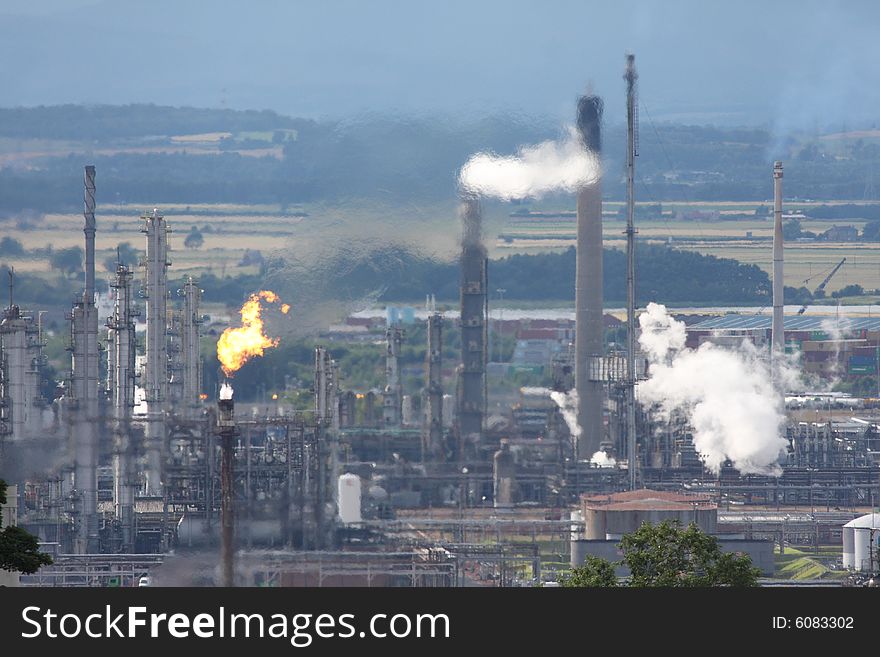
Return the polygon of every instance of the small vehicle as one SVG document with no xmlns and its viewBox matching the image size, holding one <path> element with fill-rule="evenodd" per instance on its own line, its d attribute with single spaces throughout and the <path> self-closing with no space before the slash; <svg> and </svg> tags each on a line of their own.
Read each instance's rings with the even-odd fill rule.
<svg viewBox="0 0 880 657">
<path fill-rule="evenodd" d="M 141 576 L 138 581 L 138 587 L 148 587 L 152 586 L 152 578 L 149 576 Z"/>
</svg>

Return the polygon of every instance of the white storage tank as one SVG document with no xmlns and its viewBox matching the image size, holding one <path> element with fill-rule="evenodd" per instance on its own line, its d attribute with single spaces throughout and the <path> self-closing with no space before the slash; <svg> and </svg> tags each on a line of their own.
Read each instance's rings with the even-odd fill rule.
<svg viewBox="0 0 880 657">
<path fill-rule="evenodd" d="M 338 501 L 339 517 L 342 523 L 358 523 L 362 521 L 361 512 L 361 484 L 360 477 L 354 474 L 347 473 L 339 476 L 338 483 Z"/>
<path fill-rule="evenodd" d="M 880 544 L 880 513 L 870 513 L 854 519 L 846 524 L 842 529 L 843 547 L 843 566 L 858 571 L 870 571 L 872 562 L 872 549 L 873 551 L 873 565 L 875 572 L 880 566 L 877 549 Z"/>
</svg>

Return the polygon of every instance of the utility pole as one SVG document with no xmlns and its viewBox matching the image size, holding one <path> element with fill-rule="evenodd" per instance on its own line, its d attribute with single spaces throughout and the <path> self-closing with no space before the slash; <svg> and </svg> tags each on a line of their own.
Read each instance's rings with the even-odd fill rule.
<svg viewBox="0 0 880 657">
<path fill-rule="evenodd" d="M 626 70 L 624 78 L 627 84 L 627 155 L 626 159 L 627 189 L 627 222 L 625 234 L 627 243 L 627 353 L 626 416 L 627 453 L 630 490 L 635 490 L 637 486 L 636 426 L 636 413 L 635 390 L 636 374 L 635 361 L 636 357 L 635 336 L 635 287 L 634 245 L 636 230 L 634 226 L 634 159 L 637 154 L 636 131 L 636 93 L 635 86 L 637 78 L 633 54 L 626 54 Z"/>
</svg>

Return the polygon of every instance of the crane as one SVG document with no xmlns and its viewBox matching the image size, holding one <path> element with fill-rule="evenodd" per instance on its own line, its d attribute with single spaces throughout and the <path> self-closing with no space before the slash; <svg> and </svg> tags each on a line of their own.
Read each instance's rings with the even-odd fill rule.
<svg viewBox="0 0 880 657">
<path fill-rule="evenodd" d="M 814 297 L 820 293 L 823 292 L 826 285 L 846 261 L 844 257 L 831 271 L 820 284 L 813 293 Z M 804 304 L 797 312 L 798 315 L 802 315 L 805 311 L 808 304 Z"/>
</svg>

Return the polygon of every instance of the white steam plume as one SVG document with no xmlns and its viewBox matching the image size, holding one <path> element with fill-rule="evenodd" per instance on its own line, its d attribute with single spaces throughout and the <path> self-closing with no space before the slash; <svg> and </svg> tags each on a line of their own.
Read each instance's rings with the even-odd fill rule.
<svg viewBox="0 0 880 657">
<path fill-rule="evenodd" d="M 578 423 L 577 419 L 578 407 L 578 394 L 576 389 L 572 389 L 567 393 L 556 391 L 550 392 L 550 397 L 557 405 L 569 429 L 570 434 L 573 441 L 577 440 L 581 433 L 581 428 Z"/>
<path fill-rule="evenodd" d="M 598 158 L 593 154 L 585 151 L 574 129 L 570 128 L 564 141 L 548 141 L 532 146 L 522 146 L 514 156 L 501 156 L 491 153 L 476 153 L 466 162 L 459 173 L 459 183 L 462 190 L 468 193 L 508 200 L 540 197 L 553 191 L 572 192 L 585 185 L 595 182 L 600 177 L 600 166 Z"/>
<path fill-rule="evenodd" d="M 723 463 L 729 459 L 737 470 L 746 473 L 780 475 L 781 471 L 778 461 L 787 444 L 783 431 L 785 419 L 782 395 L 773 385 L 769 364 L 760 358 L 757 349 L 748 341 L 735 351 L 704 342 L 697 350 L 684 348 L 684 324 L 668 317 L 665 306 L 651 303 L 639 318 L 641 331 L 640 344 L 651 361 L 650 378 L 638 385 L 638 395 L 644 404 L 658 404 L 661 415 L 667 419 L 677 412 L 685 413 L 692 428 L 695 447 L 709 470 L 718 474 Z"/>
<path fill-rule="evenodd" d="M 830 391 L 839 382 L 841 373 L 840 362 L 840 356 L 841 348 L 840 341 L 851 336 L 851 322 L 847 317 L 833 319 L 829 318 L 823 319 L 820 325 L 821 330 L 828 333 L 833 343 L 834 348 L 832 365 L 827 373 L 830 375 L 830 380 L 825 384 Z"/>
<path fill-rule="evenodd" d="M 549 397 L 554 393 L 551 389 L 544 387 L 540 387 L 524 386 L 520 388 L 520 394 L 526 396 L 530 396 Z"/>
<path fill-rule="evenodd" d="M 566 393 L 555 391 L 550 391 L 549 396 L 557 405 L 568 427 L 573 442 L 576 442 L 581 433 L 581 428 L 577 420 L 579 399 L 576 388 Z M 609 456 L 604 451 L 596 451 L 591 458 L 591 463 L 601 467 L 613 467 L 616 463 L 615 459 Z"/>
</svg>

